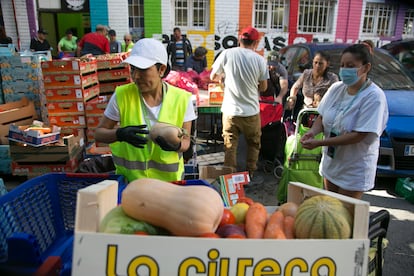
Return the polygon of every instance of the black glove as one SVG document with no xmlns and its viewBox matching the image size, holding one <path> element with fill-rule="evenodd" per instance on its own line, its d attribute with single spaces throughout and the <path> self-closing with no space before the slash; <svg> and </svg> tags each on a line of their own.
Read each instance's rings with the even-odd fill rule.
<svg viewBox="0 0 414 276">
<path fill-rule="evenodd" d="M 165 151 L 176 151 L 180 149 L 181 147 L 181 140 L 180 143 L 176 145 L 168 143 L 162 136 L 158 136 L 157 138 L 156 136 L 155 142 Z"/>
<path fill-rule="evenodd" d="M 147 142 L 147 138 L 138 134 L 149 134 L 149 131 L 145 129 L 148 126 L 144 125 L 141 125 L 137 126 L 129 126 L 117 129 L 116 134 L 117 140 L 127 142 L 132 145 L 139 148 L 143 148 L 144 146 Z"/>
</svg>

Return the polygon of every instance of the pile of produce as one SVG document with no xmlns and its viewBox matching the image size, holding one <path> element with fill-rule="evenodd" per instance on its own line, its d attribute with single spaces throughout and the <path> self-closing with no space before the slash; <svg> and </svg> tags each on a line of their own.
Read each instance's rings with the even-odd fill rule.
<svg viewBox="0 0 414 276">
<path fill-rule="evenodd" d="M 113 209 L 102 221 L 100 225 L 100 231 L 108 233 L 152 235 L 172 235 L 177 236 L 243 239 L 247 238 L 258 239 L 346 239 L 352 237 L 352 216 L 342 202 L 335 198 L 323 195 L 318 195 L 307 199 L 300 205 L 290 202 L 283 204 L 273 211 L 269 211 L 264 205 L 247 197 L 240 198 L 236 204 L 229 208 L 224 207 L 221 197 L 217 191 L 209 186 L 199 185 L 182 186 L 155 179 L 140 179 L 131 182 L 123 192 L 121 205 Z"/>
</svg>

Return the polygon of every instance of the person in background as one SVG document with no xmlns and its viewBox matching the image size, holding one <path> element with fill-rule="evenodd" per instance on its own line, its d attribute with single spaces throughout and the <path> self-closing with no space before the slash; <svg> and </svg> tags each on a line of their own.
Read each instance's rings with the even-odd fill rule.
<svg viewBox="0 0 414 276">
<path fill-rule="evenodd" d="M 269 76 L 267 88 L 265 92 L 261 93 L 261 95 L 275 95 L 275 102 L 282 104 L 285 96 L 288 90 L 288 73 L 286 69 L 279 61 L 279 53 L 276 51 L 271 51 L 268 56 L 267 61 L 269 72 Z"/>
<path fill-rule="evenodd" d="M 122 49 L 122 52 L 127 52 L 131 51 L 134 45 L 133 41 L 132 40 L 132 35 L 128 33 L 124 35 L 124 40 L 121 45 Z"/>
<path fill-rule="evenodd" d="M 247 160 L 246 164 L 251 180 L 251 185 L 263 183 L 263 178 L 255 174 L 261 144 L 261 129 L 259 99 L 259 92 L 264 92 L 267 88 L 267 81 L 269 74 L 265 60 L 262 56 L 255 52 L 260 40 L 259 32 L 254 28 L 248 27 L 243 29 L 239 38 L 239 47 L 225 49 L 217 58 L 213 64 L 210 79 L 221 82 L 224 75 L 224 99 L 221 107 L 222 117 L 222 134 L 224 141 L 225 156 L 224 159 L 224 165 L 237 169 L 237 150 L 240 134 L 243 133 L 245 137 L 247 145 Z"/>
<path fill-rule="evenodd" d="M 112 29 L 108 31 L 109 40 L 110 48 L 110 53 L 118 53 L 122 52 L 122 49 L 121 42 L 118 41 L 116 37 L 116 31 Z"/>
<path fill-rule="evenodd" d="M 12 38 L 8 36 L 7 35 L 3 26 L 0 26 L 0 44 L 10 44 L 14 43 L 12 42 Z"/>
<path fill-rule="evenodd" d="M 51 50 L 51 47 L 46 37 L 48 33 L 47 32 L 45 29 L 40 28 L 37 33 L 37 36 L 32 39 L 31 38 L 30 46 L 30 50 L 33 51 L 46 51 Z"/>
<path fill-rule="evenodd" d="M 363 193 L 374 187 L 379 149 L 379 140 L 388 120 L 388 107 L 384 91 L 368 78 L 368 74 L 372 67 L 372 56 L 366 46 L 362 44 L 355 44 L 345 48 L 341 55 L 339 75 L 342 81 L 333 84 L 322 99 L 318 107 L 319 115 L 310 130 L 302 136 L 300 142 L 305 149 L 313 149 L 322 145 L 322 158 L 320 166 L 320 172 L 323 176 L 325 189 L 361 200 Z M 323 131 L 325 139 L 321 140 L 314 139 L 315 136 Z"/>
<path fill-rule="evenodd" d="M 78 56 L 82 56 L 88 54 L 97 55 L 106 54 L 110 52 L 109 45 L 109 41 L 107 37 L 107 28 L 103 25 L 98 24 L 95 29 L 95 32 L 91 32 L 84 35 L 80 40 L 78 44 L 77 53 Z"/>
<path fill-rule="evenodd" d="M 157 144 L 147 138 L 148 130 L 150 130 L 155 122 L 162 122 L 171 124 L 184 129 L 191 134 L 192 121 L 196 119 L 191 93 L 165 83 L 162 79 L 169 73 L 168 57 L 165 46 L 159 41 L 151 38 L 142 38 L 134 46 L 128 58 L 124 62 L 130 64 L 133 83 L 118 86 L 110 100 L 95 132 L 95 140 L 110 144 L 117 173 L 124 175 L 128 181 L 144 177 L 160 179 L 166 181 L 175 181 L 183 179 L 184 171 L 183 152 L 187 151 L 190 145 L 190 137 L 185 135 L 179 146 L 172 146 L 162 139 L 157 140 Z"/>
<path fill-rule="evenodd" d="M 201 46 L 200 46 L 195 49 L 194 54 L 193 54 L 186 60 L 185 67 L 186 71 L 194 70 L 198 73 L 200 73 L 206 69 L 207 67 L 207 58 L 206 60 L 207 49 Z"/>
<path fill-rule="evenodd" d="M 363 40 L 362 43 L 363 45 L 367 46 L 371 54 L 373 54 L 375 46 L 374 42 L 372 40 L 368 39 L 367 40 Z"/>
<path fill-rule="evenodd" d="M 173 31 L 173 36 L 171 40 L 167 46 L 167 52 L 172 65 L 172 69 L 178 71 L 185 71 L 185 62 L 193 52 L 191 43 L 188 39 L 181 34 L 181 28 L 175 27 Z"/>
<path fill-rule="evenodd" d="M 305 69 L 301 76 L 299 78 L 293 85 L 290 91 L 290 95 L 287 99 L 286 105 L 288 110 L 293 110 L 295 106 L 297 100 L 297 96 L 300 89 L 302 89 L 302 93 L 304 98 L 304 107 L 313 107 L 313 96 L 316 91 L 323 96 L 330 86 L 334 83 L 338 81 L 338 76 L 334 73 L 329 71 L 330 60 L 330 56 L 325 52 L 319 51 L 314 56 L 312 65 L 312 69 Z"/>
<path fill-rule="evenodd" d="M 59 56 L 62 55 L 62 57 L 64 52 L 69 52 L 71 56 L 74 56 L 76 51 L 77 46 L 77 42 L 78 38 L 77 37 L 73 35 L 73 33 L 71 29 L 67 29 L 69 30 L 66 30 L 64 38 L 63 36 L 58 43 L 58 50 Z"/>
</svg>

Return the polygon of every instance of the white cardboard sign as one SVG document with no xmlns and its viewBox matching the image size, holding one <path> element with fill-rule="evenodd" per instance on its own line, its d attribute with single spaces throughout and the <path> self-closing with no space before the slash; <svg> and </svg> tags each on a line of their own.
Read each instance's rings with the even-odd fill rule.
<svg viewBox="0 0 414 276">
<path fill-rule="evenodd" d="M 223 239 L 124 235 L 82 232 L 77 232 L 75 236 L 72 275 L 80 276 L 101 275 L 195 275 L 206 275 L 210 276 L 223 275 L 252 275 L 256 276 L 265 275 L 328 275 L 359 276 L 367 274 L 367 268 L 369 244 L 369 239 L 323 240 L 287 240 Z"/>
</svg>

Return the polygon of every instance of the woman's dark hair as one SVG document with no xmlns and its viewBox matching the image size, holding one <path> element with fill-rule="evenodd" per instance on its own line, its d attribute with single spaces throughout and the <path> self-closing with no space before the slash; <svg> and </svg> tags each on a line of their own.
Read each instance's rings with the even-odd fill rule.
<svg viewBox="0 0 414 276">
<path fill-rule="evenodd" d="M 194 55 L 197 57 L 202 57 L 206 55 L 207 53 L 207 49 L 201 46 L 200 46 L 196 48 L 194 52 Z"/>
<path fill-rule="evenodd" d="M 331 58 L 329 54 L 323 51 L 317 51 L 314 55 L 314 56 L 318 56 L 318 55 L 323 59 L 329 64 Z M 328 66 L 325 70 L 323 74 L 324 77 L 326 77 L 330 67 Z"/>
<path fill-rule="evenodd" d="M 314 56 L 320 55 L 318 56 L 320 56 L 329 63 L 331 58 L 329 54 L 323 51 L 317 51 Z"/>
<path fill-rule="evenodd" d="M 341 55 L 341 56 L 345 54 L 345 53 L 349 53 L 353 55 L 357 60 L 361 61 L 363 65 L 370 63 L 372 64 L 372 56 L 367 46 L 363 44 L 354 44 L 344 49 Z"/>
</svg>

